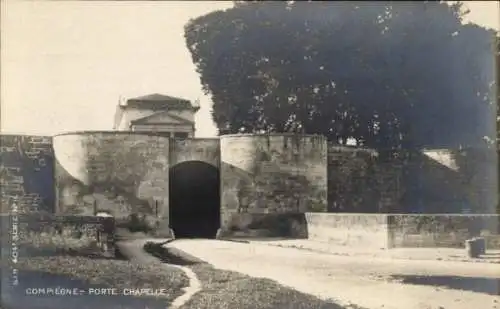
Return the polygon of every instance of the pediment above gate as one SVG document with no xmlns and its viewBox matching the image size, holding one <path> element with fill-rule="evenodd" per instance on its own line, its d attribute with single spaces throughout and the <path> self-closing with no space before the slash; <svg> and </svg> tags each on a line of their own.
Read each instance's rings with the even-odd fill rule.
<svg viewBox="0 0 500 309">
<path fill-rule="evenodd" d="M 162 124 L 185 125 L 193 125 L 193 122 L 189 120 L 176 115 L 171 114 L 167 111 L 159 112 L 149 116 L 132 121 L 131 124 L 136 125 L 141 124 L 139 125 L 156 124 Z"/>
</svg>

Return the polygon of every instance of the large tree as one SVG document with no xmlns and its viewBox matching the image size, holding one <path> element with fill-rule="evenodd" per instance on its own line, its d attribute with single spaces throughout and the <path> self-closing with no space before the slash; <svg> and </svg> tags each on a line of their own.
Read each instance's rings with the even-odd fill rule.
<svg viewBox="0 0 500 309">
<path fill-rule="evenodd" d="M 461 4 L 449 5 L 437 1 L 427 2 L 246 2 L 238 1 L 233 9 L 214 12 L 190 21 L 185 28 L 186 42 L 201 79 L 204 91 L 213 98 L 213 118 L 221 134 L 241 132 L 292 132 L 325 134 L 329 140 L 345 143 L 350 138 L 356 139 L 359 144 L 380 149 L 470 146 L 484 145 L 486 136 L 493 138 L 495 134 L 495 122 L 491 116 L 496 103 L 492 94 L 494 77 L 493 32 L 475 25 L 463 25 L 462 20 L 464 13 Z"/>
</svg>

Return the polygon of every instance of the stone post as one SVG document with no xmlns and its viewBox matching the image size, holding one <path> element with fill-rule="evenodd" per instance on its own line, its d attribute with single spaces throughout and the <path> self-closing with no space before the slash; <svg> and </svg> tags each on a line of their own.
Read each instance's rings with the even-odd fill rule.
<svg viewBox="0 0 500 309">
<path fill-rule="evenodd" d="M 486 243 L 484 238 L 480 237 L 476 237 L 465 241 L 467 242 L 466 243 L 466 248 L 467 256 L 471 258 L 477 258 L 481 255 L 485 254 L 486 248 Z"/>
</svg>

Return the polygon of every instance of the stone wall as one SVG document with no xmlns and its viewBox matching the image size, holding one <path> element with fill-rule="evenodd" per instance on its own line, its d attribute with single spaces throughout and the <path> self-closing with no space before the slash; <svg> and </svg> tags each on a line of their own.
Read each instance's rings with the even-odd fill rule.
<svg viewBox="0 0 500 309">
<path fill-rule="evenodd" d="M 168 201 L 169 138 L 153 135 L 113 131 L 115 132 L 91 132 L 71 133 L 55 136 L 53 141 L 56 160 L 55 170 L 56 182 L 56 208 L 58 214 L 87 216 L 93 215 L 95 211 L 107 211 L 114 216 L 118 224 L 125 224 L 129 221 L 132 214 L 143 217 L 150 228 L 165 235 L 170 233 L 168 227 Z"/>
<path fill-rule="evenodd" d="M 215 167 L 219 168 L 220 164 L 220 142 L 218 138 L 205 138 L 203 139 L 180 139 L 172 140 L 170 144 L 170 165 L 173 166 L 180 163 L 188 161 L 199 161 L 207 163 Z"/>
<path fill-rule="evenodd" d="M 292 212 L 288 213 L 242 213 L 232 214 L 225 228 L 218 231 L 218 238 L 230 237 L 272 237 L 295 238 L 304 239 L 308 237 L 306 217 L 304 213 L 299 213 Z"/>
<path fill-rule="evenodd" d="M 377 152 L 373 150 L 346 146 L 342 146 L 330 143 L 328 147 L 328 212 L 353 212 L 376 213 L 389 208 L 393 201 L 398 199 L 398 191 L 396 187 L 399 176 L 399 171 L 394 164 L 383 163 L 379 160 Z"/>
<path fill-rule="evenodd" d="M 498 153 L 494 150 L 470 148 L 461 150 L 425 150 L 419 153 L 413 153 L 409 155 L 404 163 L 403 175 L 401 183 L 400 213 L 462 213 L 493 214 L 498 201 L 498 182 L 496 169 Z"/>
<path fill-rule="evenodd" d="M 52 147 L 52 138 L 45 136 L 15 135 L 0 135 L 0 184 L 1 206 L 1 213 L 5 214 L 10 212 L 13 202 L 17 202 L 19 213 L 52 213 L 54 210 L 54 186 L 53 163 L 54 159 Z"/>
<path fill-rule="evenodd" d="M 373 214 L 354 214 L 306 213 L 307 231 L 307 235 L 310 240 L 329 243 L 333 245 L 337 245 L 378 249 L 385 248 L 389 246 L 388 222 L 387 215 Z"/>
<path fill-rule="evenodd" d="M 90 254 L 95 254 L 102 253 L 102 247 L 99 247 L 99 242 L 108 244 L 108 253 L 114 254 L 114 219 L 107 217 L 65 216 L 56 216 L 52 214 L 33 213 L 14 216 L 1 214 L 0 219 L 0 225 L 3 249 L 10 252 L 12 249 L 17 248 L 19 256 L 27 256 L 40 254 L 47 255 L 52 251 L 55 254 L 60 254 L 59 249 L 83 249 Z M 12 231 L 15 225 L 17 234 L 14 239 Z"/>
<path fill-rule="evenodd" d="M 459 247 L 463 248 L 466 240 L 474 236 L 484 236 L 487 241 L 487 248 L 500 249 L 500 215 L 476 215 L 442 214 L 438 215 L 430 214 L 422 214 L 418 215 L 406 214 L 396 214 L 388 216 L 389 232 L 389 241 L 392 247 L 449 247 L 447 248 Z"/>
<path fill-rule="evenodd" d="M 329 144 L 328 151 L 328 212 L 385 213 L 495 213 L 498 202 L 498 184 L 497 165 L 498 155 L 496 151 L 484 149 L 444 150 L 425 150 L 417 152 L 401 151 L 393 158 L 381 158 L 377 152 L 373 150 Z"/>
<path fill-rule="evenodd" d="M 326 211 L 327 203 L 327 186 L 326 163 L 327 152 L 325 138 L 317 136 L 266 135 L 229 135 L 221 137 L 221 229 L 225 231 L 248 230 L 252 217 L 259 218 L 264 214 L 280 214 L 301 213 L 315 211 Z"/>
<path fill-rule="evenodd" d="M 477 235 L 485 237 L 488 249 L 500 249 L 500 215 L 475 215 L 453 214 L 367 214 L 345 213 L 306 213 L 307 235 L 309 240 L 337 245 L 377 249 L 386 248 L 399 248 L 403 247 L 410 248 L 420 247 L 437 248 L 464 248 L 466 240 Z"/>
<path fill-rule="evenodd" d="M 221 227 L 226 230 L 260 230 L 267 235 L 273 222 L 289 222 L 271 234 L 303 236 L 306 218 L 294 215 L 308 212 L 379 213 L 419 213 L 434 214 L 470 212 L 488 214 L 494 213 L 498 200 L 497 151 L 484 149 L 444 150 L 425 150 L 418 152 L 402 152 L 395 158 L 382 158 L 374 150 L 328 144 L 323 137 L 286 135 L 230 135 L 215 139 L 172 140 L 151 133 L 113 132 L 85 132 L 64 134 L 53 137 L 1 135 L 0 170 L 2 213 L 8 213 L 13 201 L 17 201 L 20 213 L 53 213 L 71 215 L 93 215 L 95 210 L 107 210 L 123 221 L 133 213 L 143 214 L 149 225 L 162 224 L 161 230 L 168 230 L 168 171 L 171 166 L 188 161 L 202 161 L 220 169 L 221 181 Z M 409 241 L 396 240 L 401 244 Z"/>
</svg>

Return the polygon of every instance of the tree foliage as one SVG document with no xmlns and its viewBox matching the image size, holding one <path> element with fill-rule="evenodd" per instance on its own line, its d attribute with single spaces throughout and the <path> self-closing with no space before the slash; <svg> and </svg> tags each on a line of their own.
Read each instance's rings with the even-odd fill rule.
<svg viewBox="0 0 500 309">
<path fill-rule="evenodd" d="M 234 8 L 224 11 L 217 11 L 190 21 L 185 28 L 185 39 L 200 77 L 204 91 L 211 96 L 214 104 L 212 114 L 220 134 L 243 132 L 295 132 L 326 135 L 329 140 L 345 143 L 352 137 L 361 145 L 382 149 L 471 146 L 484 145 L 485 137 L 494 138 L 496 130 L 492 115 L 496 103 L 493 96 L 494 66 L 492 31 L 471 24 L 463 25 L 462 18 L 465 13 L 460 3 L 451 6 L 437 1 L 425 2 L 382 2 L 378 3 L 358 2 L 251 2 L 237 1 Z"/>
</svg>

